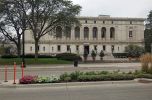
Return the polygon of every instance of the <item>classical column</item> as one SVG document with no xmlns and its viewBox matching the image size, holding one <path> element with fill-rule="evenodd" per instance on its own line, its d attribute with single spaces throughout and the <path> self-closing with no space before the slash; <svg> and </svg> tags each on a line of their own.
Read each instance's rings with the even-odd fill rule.
<svg viewBox="0 0 152 100">
<path fill-rule="evenodd" d="M 106 27 L 106 40 L 108 40 L 109 42 L 110 38 L 110 27 Z"/>
<path fill-rule="evenodd" d="M 101 40 L 101 27 L 96 27 L 98 28 L 97 37 L 98 40 Z"/>
<path fill-rule="evenodd" d="M 63 29 L 62 34 L 62 39 L 61 37 L 62 40 L 66 40 L 66 36 L 65 35 L 66 33 L 64 31 L 64 27 L 62 27 L 62 31 Z"/>
<path fill-rule="evenodd" d="M 93 28 L 91 27 L 89 27 L 89 40 L 92 40 L 93 38 Z"/>
<path fill-rule="evenodd" d="M 84 40 L 84 27 L 80 27 L 80 40 Z"/>
<path fill-rule="evenodd" d="M 113 28 L 115 28 L 115 33 L 114 40 L 118 40 L 118 27 L 117 26 Z"/>
<path fill-rule="evenodd" d="M 71 27 L 71 40 L 74 40 L 75 38 L 75 32 L 74 27 Z"/>
</svg>

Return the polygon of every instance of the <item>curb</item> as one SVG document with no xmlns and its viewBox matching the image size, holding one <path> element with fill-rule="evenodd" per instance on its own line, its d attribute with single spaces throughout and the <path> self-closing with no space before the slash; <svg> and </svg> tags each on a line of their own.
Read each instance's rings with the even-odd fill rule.
<svg viewBox="0 0 152 100">
<path fill-rule="evenodd" d="M 51 87 L 58 87 L 73 86 L 81 86 L 94 85 L 98 85 L 113 84 L 129 84 L 138 83 L 134 80 L 130 80 L 132 81 L 106 81 L 92 82 L 75 82 L 61 83 L 50 83 L 46 84 L 48 83 L 44 84 L 25 84 L 27 85 L 19 84 L 0 84 L 0 88 L 36 88 Z"/>
<path fill-rule="evenodd" d="M 138 82 L 141 83 L 152 83 L 152 79 L 142 78 L 138 78 L 134 80 Z"/>
</svg>

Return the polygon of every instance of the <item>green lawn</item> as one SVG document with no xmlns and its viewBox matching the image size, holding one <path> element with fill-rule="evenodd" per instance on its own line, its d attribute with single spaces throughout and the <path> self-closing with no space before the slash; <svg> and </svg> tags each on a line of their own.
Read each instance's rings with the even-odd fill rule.
<svg viewBox="0 0 152 100">
<path fill-rule="evenodd" d="M 31 58 L 26 58 L 25 60 L 27 65 L 28 63 L 29 65 L 32 64 L 72 64 L 72 62 L 63 60 L 58 60 L 55 58 L 37 58 L 39 59 Z M 13 65 L 14 62 L 18 63 L 16 64 L 21 64 L 22 59 L 20 58 L 16 58 L 6 59 L 2 58 L 4 59 L 0 58 L 0 65 Z"/>
</svg>

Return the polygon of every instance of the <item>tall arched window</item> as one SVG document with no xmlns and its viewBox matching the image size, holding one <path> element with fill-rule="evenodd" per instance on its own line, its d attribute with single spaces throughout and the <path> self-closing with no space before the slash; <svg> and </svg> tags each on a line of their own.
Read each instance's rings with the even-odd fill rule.
<svg viewBox="0 0 152 100">
<path fill-rule="evenodd" d="M 62 38 L 62 29 L 59 25 L 57 28 L 56 26 L 56 37 L 58 38 Z"/>
<path fill-rule="evenodd" d="M 102 27 L 101 32 L 101 36 L 102 38 L 106 38 L 106 28 L 104 27 Z"/>
<path fill-rule="evenodd" d="M 78 27 L 75 27 L 75 38 L 80 38 L 80 27 L 76 26 Z"/>
<path fill-rule="evenodd" d="M 115 38 L 115 29 L 116 28 L 112 27 L 110 29 L 110 38 Z"/>
<path fill-rule="evenodd" d="M 89 28 L 88 27 L 84 27 L 84 38 L 89 38 Z"/>
<path fill-rule="evenodd" d="M 98 31 L 97 27 L 93 27 L 93 38 L 97 38 Z"/>
<path fill-rule="evenodd" d="M 71 38 L 71 28 L 67 26 L 66 25 L 65 32 L 65 37 L 67 38 Z"/>
</svg>

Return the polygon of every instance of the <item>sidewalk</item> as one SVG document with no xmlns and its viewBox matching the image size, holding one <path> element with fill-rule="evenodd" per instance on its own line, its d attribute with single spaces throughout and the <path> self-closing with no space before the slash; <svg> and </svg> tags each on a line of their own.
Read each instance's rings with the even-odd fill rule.
<svg viewBox="0 0 152 100">
<path fill-rule="evenodd" d="M 152 79 L 148 79 L 142 78 L 140 79 L 138 79 L 126 81 L 122 80 L 124 81 L 104 81 L 88 82 L 76 82 L 60 83 L 54 83 L 38 84 L 19 84 L 19 80 L 16 80 L 16 84 L 13 84 L 13 80 L 9 80 L 8 82 L 0 82 L 0 88 L 36 88 L 51 87 L 58 87 L 73 86 L 84 86 L 99 85 L 105 85 L 109 84 L 110 85 L 115 84 L 119 85 L 120 84 L 135 84 L 139 83 L 142 84 L 149 83 L 147 84 L 152 84 Z"/>
<path fill-rule="evenodd" d="M 126 81 L 100 81 L 96 82 L 98 81 L 94 82 L 75 82 L 61 83 L 53 83 L 39 84 L 19 84 L 18 80 L 16 80 L 16 84 L 13 84 L 13 80 L 9 80 L 8 82 L 1 82 L 0 84 L 0 88 L 36 88 L 51 87 L 57 87 L 72 86 L 86 86 L 95 85 L 99 85 L 114 84 L 131 84 L 138 83 L 138 82 L 134 80 Z"/>
<path fill-rule="evenodd" d="M 79 64 L 77 68 L 103 68 L 101 67 L 105 68 L 103 67 L 109 68 L 113 67 L 120 68 L 126 68 L 133 67 L 131 68 L 139 67 L 142 65 L 139 63 L 94 63 L 92 64 Z M 26 70 L 31 69 L 53 69 L 68 68 L 74 68 L 73 64 L 64 64 L 62 65 L 26 65 L 28 66 L 24 69 L 28 69 Z M 13 68 L 13 66 L 8 66 L 8 70 L 12 70 Z M 4 70 L 5 68 L 4 67 L 0 67 L 0 70 Z M 20 69 L 21 68 L 18 64 L 17 67 L 17 69 Z"/>
</svg>

